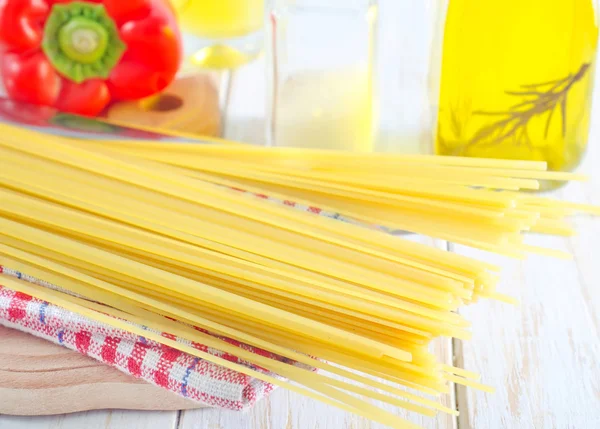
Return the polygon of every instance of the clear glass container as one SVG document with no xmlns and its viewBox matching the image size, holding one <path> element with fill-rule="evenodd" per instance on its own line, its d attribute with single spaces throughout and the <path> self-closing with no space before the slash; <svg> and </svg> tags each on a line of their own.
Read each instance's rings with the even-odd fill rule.
<svg viewBox="0 0 600 429">
<path fill-rule="evenodd" d="M 377 152 L 404 153 L 432 153 L 437 121 L 443 29 L 448 0 L 395 0 L 380 3 L 379 12 L 382 17 L 378 26 L 377 63 L 377 107 L 379 112 L 378 133 L 375 148 Z"/>
<path fill-rule="evenodd" d="M 216 69 L 229 69 L 237 67 L 254 59 L 262 52 L 264 45 L 264 22 L 265 0 L 171 0 L 178 14 L 180 24 L 188 39 L 188 45 L 195 47 L 195 51 L 188 58 L 189 63 L 195 66 Z"/>
<path fill-rule="evenodd" d="M 500 2 L 473 0 L 449 0 L 448 11 L 444 31 L 439 122 L 435 153 L 445 155 L 546 161 L 551 170 L 568 171 L 576 168 L 585 153 L 591 116 L 591 105 L 598 36 L 596 0 L 504 0 Z"/>
<path fill-rule="evenodd" d="M 267 26 L 268 95 L 267 140 L 271 146 L 340 149 L 369 152 L 373 150 L 375 125 L 374 112 L 374 55 L 377 3 L 371 0 L 275 0 Z"/>
</svg>

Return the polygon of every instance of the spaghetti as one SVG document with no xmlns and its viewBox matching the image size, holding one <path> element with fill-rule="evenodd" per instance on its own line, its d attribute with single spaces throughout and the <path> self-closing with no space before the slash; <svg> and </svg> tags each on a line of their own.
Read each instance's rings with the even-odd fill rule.
<svg viewBox="0 0 600 429">
<path fill-rule="evenodd" d="M 416 232 L 520 258 L 533 251 L 563 257 L 561 252 L 526 245 L 522 239 L 528 231 L 565 235 L 574 233 L 564 218 L 578 212 L 600 213 L 596 207 L 550 200 L 519 191 L 538 188 L 538 180 L 585 180 L 580 175 L 546 172 L 543 163 L 425 156 L 398 156 L 288 149 L 271 149 L 239 145 L 92 141 L 63 138 L 0 125 L 0 264 L 59 285 L 58 291 L 2 276 L 4 286 L 37 297 L 106 324 L 135 333 L 209 361 L 295 391 L 393 427 L 415 427 L 410 423 L 369 403 L 369 397 L 431 417 L 437 412 L 457 413 L 421 395 L 446 393 L 450 382 L 490 391 L 472 372 L 438 363 L 427 347 L 433 338 L 444 336 L 469 339 L 471 325 L 455 311 L 483 297 L 512 302 L 496 291 L 496 266 L 397 237 L 364 225 L 371 223 Z M 153 333 L 136 330 L 136 323 L 238 356 L 254 366 L 238 365 Z M 286 207 L 288 201 L 319 207 L 335 217 L 346 216 L 350 223 Z M 282 360 L 270 359 L 226 342 L 227 337 L 281 356 Z M 243 189 L 267 198 L 254 198 L 235 189 Z M 262 369 L 277 374 L 280 378 L 265 374 Z"/>
</svg>

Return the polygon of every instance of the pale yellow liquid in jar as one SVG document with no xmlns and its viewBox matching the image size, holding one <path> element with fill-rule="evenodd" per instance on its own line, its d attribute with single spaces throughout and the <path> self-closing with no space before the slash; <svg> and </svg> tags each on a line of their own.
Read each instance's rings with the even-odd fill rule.
<svg viewBox="0 0 600 429">
<path fill-rule="evenodd" d="M 360 69 L 352 70 L 317 72 L 300 72 L 284 81 L 277 100 L 275 115 L 274 144 L 277 146 L 345 150 L 361 152 L 370 152 L 373 148 L 372 91 L 368 72 Z"/>
<path fill-rule="evenodd" d="M 579 163 L 587 145 L 598 33 L 593 0 L 449 0 L 443 45 L 438 132 L 436 143 L 436 154 L 547 161 L 550 169 L 566 171 L 574 169 Z"/>
</svg>

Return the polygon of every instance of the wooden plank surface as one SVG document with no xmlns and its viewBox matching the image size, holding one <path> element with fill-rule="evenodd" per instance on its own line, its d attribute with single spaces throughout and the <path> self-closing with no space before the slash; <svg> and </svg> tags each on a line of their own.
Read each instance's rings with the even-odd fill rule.
<svg viewBox="0 0 600 429">
<path fill-rule="evenodd" d="M 600 428 L 600 286 L 600 219 L 582 215 L 575 220 L 577 236 L 566 238 L 534 236 L 530 242 L 535 245 L 559 249 L 573 254 L 573 260 L 567 261 L 532 255 L 527 261 L 517 261 L 499 257 L 486 257 L 480 252 L 460 246 L 455 249 L 460 253 L 489 260 L 503 267 L 502 280 L 499 285 L 501 292 L 517 297 L 521 302 L 520 308 L 485 300 L 460 312 L 475 323 L 473 340 L 464 343 L 456 342 L 455 352 L 458 364 L 483 375 L 485 382 L 497 387 L 497 394 L 487 394 L 464 388 L 458 388 L 459 424 L 460 429 L 483 428 Z M 600 123 L 597 112 L 591 133 L 589 152 L 579 170 L 591 176 L 590 182 L 573 183 L 551 194 L 559 198 L 600 205 L 600 149 L 598 142 L 600 135 Z M 596 90 L 595 111 L 600 110 L 600 96 Z"/>
<path fill-rule="evenodd" d="M 575 258 L 571 261 L 556 260 L 540 256 L 532 256 L 526 261 L 507 260 L 499 257 L 485 258 L 503 266 L 503 278 L 499 286 L 501 291 L 517 297 L 521 302 L 520 308 L 493 302 L 482 302 L 463 311 L 464 315 L 474 322 L 474 338 L 458 347 L 462 365 L 471 370 L 482 373 L 486 382 L 497 387 L 498 393 L 491 395 L 469 390 L 460 389 L 458 399 L 461 412 L 460 428 L 595 428 L 600 427 L 600 288 L 600 267 L 598 256 L 600 252 L 600 220 L 583 217 L 576 221 L 579 236 L 569 238 L 534 237 L 533 244 L 571 252 Z M 600 205 L 600 181 L 596 173 L 592 182 L 585 184 L 572 184 L 557 194 Z M 587 165 L 599 166 L 598 150 L 593 150 L 595 156 L 587 158 Z M 459 246 L 457 252 L 473 256 L 481 256 L 479 252 Z"/>
</svg>

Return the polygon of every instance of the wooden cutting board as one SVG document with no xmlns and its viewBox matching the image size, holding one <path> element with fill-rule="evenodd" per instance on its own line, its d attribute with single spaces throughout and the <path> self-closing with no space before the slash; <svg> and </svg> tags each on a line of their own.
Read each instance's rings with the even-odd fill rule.
<svg viewBox="0 0 600 429">
<path fill-rule="evenodd" d="M 202 408 L 199 404 L 180 397 L 168 391 L 132 377 L 88 357 L 28 334 L 0 326 L 0 414 L 21 415 L 51 415 L 99 409 L 172 410 Z"/>
<path fill-rule="evenodd" d="M 220 75 L 213 73 L 196 73 L 188 76 L 180 76 L 160 94 L 141 101 L 118 102 L 110 106 L 104 114 L 105 118 L 132 126 L 149 127 L 191 134 L 216 137 L 221 133 L 221 113 L 219 103 L 219 83 Z"/>
</svg>

